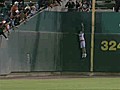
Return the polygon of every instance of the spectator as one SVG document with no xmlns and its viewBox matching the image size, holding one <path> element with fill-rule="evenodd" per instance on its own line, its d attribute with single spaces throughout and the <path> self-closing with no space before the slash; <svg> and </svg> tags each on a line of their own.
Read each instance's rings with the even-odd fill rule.
<svg viewBox="0 0 120 90">
<path fill-rule="evenodd" d="M 119 12 L 120 4 L 120 0 L 115 0 L 115 12 Z"/>
<path fill-rule="evenodd" d="M 69 12 L 74 11 L 75 3 L 71 0 L 70 0 L 66 3 L 65 7 L 68 7 L 68 10 Z"/>
<path fill-rule="evenodd" d="M 38 3 L 35 3 L 36 11 L 40 10 L 39 9 Z"/>
<path fill-rule="evenodd" d="M 82 10 L 82 3 L 78 0 L 76 0 L 76 11 L 78 11 Z"/>
<path fill-rule="evenodd" d="M 36 12 L 36 8 L 37 7 L 33 6 L 31 8 L 31 15 L 29 16 L 33 16 Z"/>
<path fill-rule="evenodd" d="M 11 11 L 10 19 L 11 17 L 11 27 L 14 29 L 16 21 L 17 20 L 15 20 L 17 15 L 18 15 L 19 10 L 18 9 L 18 2 L 17 1 L 13 3 L 15 4 L 11 7 L 10 13 Z"/>
<path fill-rule="evenodd" d="M 44 6 L 46 9 L 49 5 L 50 6 L 49 2 L 50 1 L 46 0 L 44 2 Z"/>
<path fill-rule="evenodd" d="M 18 2 L 15 2 L 13 6 L 12 5 L 11 9 L 10 13 L 11 11 L 11 16 L 9 17 L 13 18 L 15 18 L 13 17 L 17 14 L 16 13 L 15 11 L 18 10 Z"/>
<path fill-rule="evenodd" d="M 0 7 L 4 7 L 4 5 L 5 7 L 4 2 L 0 2 Z"/>
<path fill-rule="evenodd" d="M 24 0 L 16 0 L 20 3 L 18 4 L 21 4 L 21 6 L 24 6 Z"/>
<path fill-rule="evenodd" d="M 24 13 L 27 20 L 27 17 L 29 17 L 29 15 L 31 12 L 31 8 L 28 4 L 25 8 Z"/>
<path fill-rule="evenodd" d="M 84 0 L 83 3 L 82 7 L 82 11 L 89 12 L 90 10 L 90 3 L 86 0 Z"/>
<path fill-rule="evenodd" d="M 30 0 L 29 5 L 30 7 L 34 5 L 35 4 L 31 1 Z"/>
<path fill-rule="evenodd" d="M 20 22 L 26 21 L 26 16 L 24 12 L 24 9 L 20 11 Z"/>
<path fill-rule="evenodd" d="M 38 8 L 39 10 L 41 6 L 42 8 L 42 4 L 43 0 L 38 0 Z"/>
<path fill-rule="evenodd" d="M 31 9 L 28 3 L 25 8 L 26 11 L 26 9 L 30 10 Z"/>
<path fill-rule="evenodd" d="M 20 24 L 20 14 L 18 10 L 14 11 L 16 12 L 16 16 L 13 18 L 15 18 L 14 25 L 16 26 Z"/>
<path fill-rule="evenodd" d="M 10 24 L 9 20 L 6 20 L 5 27 L 5 33 L 7 31 L 9 36 L 10 32 L 10 30 L 9 32 L 10 28 Z"/>
<path fill-rule="evenodd" d="M 7 41 L 8 39 L 8 38 L 4 33 L 5 25 L 6 21 L 2 21 L 1 23 L 0 21 L 0 35 L 3 35 L 4 36 Z"/>
</svg>

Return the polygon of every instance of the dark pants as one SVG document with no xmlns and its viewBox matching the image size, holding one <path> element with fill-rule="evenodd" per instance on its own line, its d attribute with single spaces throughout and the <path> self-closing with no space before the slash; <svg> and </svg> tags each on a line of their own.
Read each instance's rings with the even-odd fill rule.
<svg viewBox="0 0 120 90">
<path fill-rule="evenodd" d="M 2 35 L 6 38 L 8 37 L 3 33 L 5 32 L 0 32 L 0 35 Z"/>
<path fill-rule="evenodd" d="M 120 0 L 115 0 L 115 12 L 119 12 L 120 2 Z"/>
</svg>

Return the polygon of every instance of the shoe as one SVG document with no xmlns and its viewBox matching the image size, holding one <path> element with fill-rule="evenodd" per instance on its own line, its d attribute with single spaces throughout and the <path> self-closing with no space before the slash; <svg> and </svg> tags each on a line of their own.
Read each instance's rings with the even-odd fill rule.
<svg viewBox="0 0 120 90">
<path fill-rule="evenodd" d="M 9 40 L 7 37 L 6 40 Z"/>
<path fill-rule="evenodd" d="M 87 56 L 87 54 L 85 52 L 83 55 L 82 53 L 82 58 L 86 58 Z"/>
</svg>

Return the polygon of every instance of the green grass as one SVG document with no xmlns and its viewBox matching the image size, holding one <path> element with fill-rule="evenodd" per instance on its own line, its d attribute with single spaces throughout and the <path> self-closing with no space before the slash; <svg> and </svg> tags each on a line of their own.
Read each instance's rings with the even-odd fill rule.
<svg viewBox="0 0 120 90">
<path fill-rule="evenodd" d="M 120 78 L 77 78 L 75 79 L 35 79 L 37 80 L 33 79 L 29 80 L 28 79 L 24 80 L 26 79 L 22 80 L 24 79 L 12 80 L 14 79 L 10 80 L 0 80 L 0 90 L 120 90 Z"/>
</svg>

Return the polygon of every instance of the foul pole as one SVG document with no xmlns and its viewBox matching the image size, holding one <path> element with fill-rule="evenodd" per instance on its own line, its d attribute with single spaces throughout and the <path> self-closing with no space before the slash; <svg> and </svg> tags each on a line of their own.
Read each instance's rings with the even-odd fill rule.
<svg viewBox="0 0 120 90">
<path fill-rule="evenodd" d="M 96 0 L 92 0 L 92 27 L 91 40 L 91 60 L 90 71 L 93 72 L 94 66 L 93 68 L 94 60 L 94 37 L 95 23 L 95 4 Z"/>
</svg>

